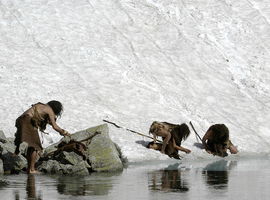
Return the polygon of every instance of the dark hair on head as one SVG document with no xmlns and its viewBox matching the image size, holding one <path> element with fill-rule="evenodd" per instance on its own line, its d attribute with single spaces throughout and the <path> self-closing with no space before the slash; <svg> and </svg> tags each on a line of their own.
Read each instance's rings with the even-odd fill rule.
<svg viewBox="0 0 270 200">
<path fill-rule="evenodd" d="M 225 148 L 229 145 L 229 129 L 225 126 L 227 125 L 221 124 L 216 124 L 212 126 L 211 127 L 213 132 L 213 136 L 212 141 L 214 144 L 214 149 L 216 152 L 215 154 L 219 155 L 223 157 L 227 155 L 225 151 L 224 152 Z"/>
<path fill-rule="evenodd" d="M 54 113 L 57 117 L 61 116 L 61 115 L 63 111 L 63 107 L 61 103 L 61 102 L 54 100 L 50 101 L 46 104 L 48 105 L 53 109 Z"/>
<path fill-rule="evenodd" d="M 213 133 L 214 131 L 213 135 L 213 139 L 212 140 L 216 143 L 223 143 L 221 144 L 228 142 L 229 138 L 229 129 L 223 124 L 217 124 L 212 126 L 211 125 L 212 129 Z"/>
<path fill-rule="evenodd" d="M 190 131 L 188 126 L 184 123 L 180 125 L 179 126 L 179 130 L 181 134 L 182 138 L 182 140 L 186 140 L 190 134 Z"/>
</svg>

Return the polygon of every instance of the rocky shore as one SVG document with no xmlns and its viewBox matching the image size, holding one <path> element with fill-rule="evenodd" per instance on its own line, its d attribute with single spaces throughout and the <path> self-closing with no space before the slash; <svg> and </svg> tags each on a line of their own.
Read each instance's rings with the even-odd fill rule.
<svg viewBox="0 0 270 200">
<path fill-rule="evenodd" d="M 113 143 L 109 136 L 109 129 L 107 123 L 99 126 L 90 128 L 73 134 L 71 139 L 75 141 L 81 141 L 88 138 L 95 133 L 98 132 L 101 134 L 94 135 L 91 139 L 81 142 L 86 147 L 84 152 L 85 156 L 80 155 L 74 152 L 61 151 L 56 154 L 54 153 L 59 147 L 59 143 L 64 142 L 68 143 L 71 140 L 68 138 L 64 138 L 60 141 L 51 145 L 44 149 L 43 154 L 38 156 L 35 167 L 39 171 L 43 173 L 70 175 L 88 175 L 92 172 L 104 172 L 119 171 L 123 170 L 123 163 L 121 157 L 121 152 L 115 143 Z M 18 174 L 22 172 L 26 172 L 27 166 L 27 161 L 26 156 L 28 144 L 23 142 L 20 146 L 20 154 L 17 156 L 13 156 L 14 150 L 15 152 L 14 138 L 6 138 L 2 130 L 0 132 L 0 174 Z"/>
</svg>

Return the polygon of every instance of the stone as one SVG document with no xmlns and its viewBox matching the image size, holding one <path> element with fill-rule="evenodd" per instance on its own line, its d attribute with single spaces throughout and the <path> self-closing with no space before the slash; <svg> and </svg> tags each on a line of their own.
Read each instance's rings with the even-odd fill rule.
<svg viewBox="0 0 270 200">
<path fill-rule="evenodd" d="M 6 136 L 5 136 L 3 131 L 1 129 L 0 132 L 0 142 L 5 143 L 7 142 L 7 140 Z"/>
<path fill-rule="evenodd" d="M 3 162 L 1 158 L 0 161 L 0 174 L 4 174 Z"/>
<path fill-rule="evenodd" d="M 93 171 L 99 172 L 103 172 L 116 171 L 123 170 L 123 166 L 122 162 L 120 158 L 122 154 L 118 150 L 117 146 L 115 145 L 109 137 L 109 129 L 107 123 L 99 126 L 90 128 L 82 131 L 77 132 L 73 134 L 71 139 L 78 141 L 80 141 L 92 135 L 97 131 L 99 131 L 102 133 L 95 136 L 89 140 L 84 142 L 87 147 L 87 153 L 89 156 L 89 160 Z M 69 139 L 66 137 L 59 142 L 52 145 L 45 149 L 46 153 L 52 152 L 56 150 L 59 143 L 64 140 L 68 141 Z M 59 161 L 63 164 L 71 164 L 66 160 Z M 74 159 L 73 157 L 68 159 Z"/>
<path fill-rule="evenodd" d="M 25 157 L 21 154 L 20 154 L 17 156 L 13 156 L 15 149 L 15 145 L 9 142 L 5 143 L 1 143 L 0 141 L 0 157 L 3 162 L 3 168 L 5 173 L 12 174 L 16 174 L 20 172 L 21 170 L 25 171 L 27 167 L 27 161 Z"/>
<path fill-rule="evenodd" d="M 102 172 L 106 172 L 123 170 L 123 164 L 120 158 L 120 152 L 118 151 L 116 146 L 109 137 L 109 129 L 107 124 L 104 124 L 97 127 L 94 127 L 86 130 L 83 132 L 91 133 L 91 136 L 95 131 L 100 131 L 101 133 L 92 138 L 91 142 L 87 147 L 87 153 L 89 156 L 89 158 L 93 171 Z"/>
<path fill-rule="evenodd" d="M 88 140 L 83 142 L 87 148 L 86 152 L 89 156 L 89 159 L 85 160 L 79 155 L 73 152 L 67 152 L 63 151 L 59 154 L 55 156 L 53 153 L 45 157 L 37 157 L 38 162 L 36 162 L 35 166 L 37 170 L 45 173 L 58 174 L 81 175 L 89 175 L 92 171 L 100 172 L 123 171 L 123 165 L 121 159 L 121 153 L 117 145 L 113 143 L 109 136 L 109 129 L 107 124 L 102 125 L 98 126 L 74 133 L 71 139 L 78 141 L 85 139 L 92 135 L 97 131 L 100 131 L 101 133 Z M 28 144 L 25 142 L 20 145 L 20 154 L 17 156 L 13 156 L 15 149 L 14 138 L 9 138 L 1 137 L 3 138 L 0 143 L 0 174 L 3 173 L 16 174 L 27 170 L 27 159 L 26 159 Z M 44 149 L 44 154 L 50 153 L 58 149 L 58 144 L 64 140 L 69 141 L 69 137 L 64 137 L 62 140 Z"/>
</svg>

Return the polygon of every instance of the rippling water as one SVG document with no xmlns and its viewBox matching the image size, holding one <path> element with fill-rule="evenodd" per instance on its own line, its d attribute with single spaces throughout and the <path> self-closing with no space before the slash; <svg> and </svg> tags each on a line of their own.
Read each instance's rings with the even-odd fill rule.
<svg viewBox="0 0 270 200">
<path fill-rule="evenodd" d="M 220 159 L 196 161 L 176 161 L 171 163 L 158 161 L 157 162 L 133 163 L 126 167 L 123 172 L 111 173 L 94 173 L 86 177 L 80 176 L 38 175 L 29 175 L 25 174 L 15 175 L 5 175 L 1 177 L 2 181 L 0 188 L 1 199 L 80 199 L 165 199 L 169 198 L 186 199 L 235 199 L 239 198 L 244 199 L 270 199 L 270 163 L 269 156 L 265 156 L 256 158 L 252 157 L 228 159 Z"/>
</svg>

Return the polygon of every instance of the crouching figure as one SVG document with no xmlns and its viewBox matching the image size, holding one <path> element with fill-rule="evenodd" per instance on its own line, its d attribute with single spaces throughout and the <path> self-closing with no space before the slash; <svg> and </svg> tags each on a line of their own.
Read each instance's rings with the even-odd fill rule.
<svg viewBox="0 0 270 200">
<path fill-rule="evenodd" d="M 152 149 L 159 150 L 162 152 L 160 153 L 166 154 L 170 157 L 175 157 L 173 158 L 179 159 L 179 157 L 178 150 L 183 151 L 186 153 L 190 153 L 191 151 L 181 146 L 182 141 L 186 140 L 190 133 L 189 127 L 184 123 L 180 125 L 168 123 L 166 122 L 160 122 L 154 121 L 151 126 L 149 132 L 149 133 L 153 134 L 154 138 L 154 141 L 148 144 L 148 148 Z M 163 139 L 163 143 L 156 143 L 156 137 L 160 135 Z"/>
<path fill-rule="evenodd" d="M 204 147 L 207 152 L 207 153 L 224 157 L 228 155 L 227 153 L 227 149 L 229 149 L 232 154 L 236 154 L 238 151 L 236 148 L 229 139 L 229 129 L 223 124 L 217 124 L 210 126 L 210 127 L 207 131 L 202 139 L 202 142 Z"/>
</svg>

